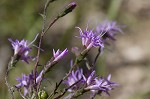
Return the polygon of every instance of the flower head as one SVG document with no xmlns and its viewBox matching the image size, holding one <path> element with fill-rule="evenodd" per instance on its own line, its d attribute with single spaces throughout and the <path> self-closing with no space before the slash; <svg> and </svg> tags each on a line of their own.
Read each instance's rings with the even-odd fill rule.
<svg viewBox="0 0 150 99">
<path fill-rule="evenodd" d="M 83 70 L 81 69 L 77 69 L 76 71 L 72 71 L 70 75 L 66 81 L 63 82 L 69 86 L 72 86 L 74 83 L 75 85 L 67 91 L 71 92 L 77 89 L 82 83 L 84 75 L 83 74 Z M 75 84 L 76 82 L 77 84 Z M 78 82 L 79 83 L 77 83 L 77 82 Z"/>
<path fill-rule="evenodd" d="M 34 84 L 34 77 L 35 79 L 33 72 L 32 72 L 28 75 L 22 74 L 22 77 L 20 78 L 16 78 L 16 80 L 20 83 L 14 86 L 19 89 L 21 88 L 24 88 L 24 96 L 26 96 L 29 92 L 30 94 L 29 90 L 30 92 Z M 43 76 L 43 70 L 39 73 L 41 74 L 36 74 L 36 84 L 40 84 L 38 83 L 43 79 L 42 74 Z"/>
<path fill-rule="evenodd" d="M 30 88 L 32 77 L 31 79 L 31 74 L 30 76 L 28 75 L 22 74 L 22 78 L 17 78 L 16 80 L 20 83 L 16 85 L 16 89 L 17 87 L 19 89 L 23 87 L 24 89 L 24 96 L 26 96 L 28 92 L 29 87 Z"/>
<path fill-rule="evenodd" d="M 61 59 L 68 53 L 68 49 L 67 48 L 63 51 L 60 51 L 59 49 L 55 52 L 54 48 L 53 50 L 53 54 L 54 60 L 52 61 L 57 61 Z"/>
<path fill-rule="evenodd" d="M 110 81 L 111 77 L 111 75 L 109 75 L 106 80 L 106 78 L 99 78 L 101 79 L 95 78 L 94 81 L 95 79 L 94 83 L 93 83 L 85 88 L 86 90 L 90 90 L 94 93 L 98 92 L 98 94 L 101 94 L 103 92 L 107 93 L 109 96 L 109 92 L 107 92 L 113 89 L 113 87 L 118 86 L 118 84 L 114 82 L 112 82 Z"/>
<path fill-rule="evenodd" d="M 95 73 L 95 71 L 94 71 L 86 78 L 84 75 L 84 80 L 87 86 L 88 86 L 94 83 Z"/>
<path fill-rule="evenodd" d="M 18 40 L 13 41 L 12 39 L 8 39 L 11 43 L 14 50 L 14 55 L 17 55 L 17 59 L 18 58 L 28 63 L 28 60 L 32 58 L 29 56 L 28 57 L 28 53 L 32 50 L 31 49 L 27 44 L 28 41 L 23 39 L 23 40 L 20 41 Z"/>
<path fill-rule="evenodd" d="M 100 34 L 100 35 L 103 39 L 104 42 L 110 39 L 113 40 L 115 40 L 115 37 L 114 36 L 119 32 L 123 33 L 122 32 L 122 31 L 120 27 L 118 26 L 117 26 L 116 22 L 111 22 L 105 21 L 104 23 L 100 24 L 96 27 L 96 32 Z"/>
<path fill-rule="evenodd" d="M 96 32 L 95 34 L 93 30 L 88 30 L 87 28 L 83 31 L 82 32 L 81 28 L 77 27 L 80 31 L 80 37 L 82 40 L 82 45 L 86 47 L 86 49 L 90 49 L 92 47 L 98 47 L 98 46 L 102 48 L 104 47 L 103 42 L 100 36 L 99 35 L 98 36 Z"/>
<path fill-rule="evenodd" d="M 33 58 L 30 56 L 28 56 L 29 52 L 31 51 L 31 47 L 30 47 L 34 42 L 37 38 L 38 36 L 38 34 L 37 34 L 32 42 L 28 44 L 28 41 L 23 39 L 23 40 L 20 41 L 18 40 L 13 41 L 10 37 L 8 40 L 12 43 L 11 44 L 14 50 L 14 56 L 18 56 L 16 58 L 16 60 L 20 60 L 18 59 L 25 61 L 26 63 L 30 63 L 27 61 Z"/>
<path fill-rule="evenodd" d="M 27 76 L 24 74 L 22 74 L 22 78 L 16 78 L 16 80 L 20 83 L 16 85 L 17 88 L 21 88 L 22 86 L 26 86 L 26 88 L 29 84 L 30 80 L 29 76 Z"/>
</svg>

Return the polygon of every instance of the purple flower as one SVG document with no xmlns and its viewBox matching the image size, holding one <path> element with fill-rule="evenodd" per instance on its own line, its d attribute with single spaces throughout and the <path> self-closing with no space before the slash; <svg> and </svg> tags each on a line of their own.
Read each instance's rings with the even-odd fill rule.
<svg viewBox="0 0 150 99">
<path fill-rule="evenodd" d="M 99 33 L 101 37 L 102 37 L 104 42 L 105 42 L 110 39 L 113 40 L 115 40 L 115 37 L 114 36 L 119 32 L 123 33 L 120 27 L 116 25 L 116 22 L 111 22 L 105 21 L 104 23 L 100 24 L 96 27 L 96 32 Z"/>
<path fill-rule="evenodd" d="M 21 82 L 15 86 L 18 88 L 21 88 L 23 86 L 28 86 L 30 81 L 29 76 L 27 76 L 24 74 L 22 74 L 22 78 L 17 78 L 15 79 L 19 82 Z"/>
<path fill-rule="evenodd" d="M 102 39 L 99 35 L 96 34 L 98 33 L 94 33 L 93 30 L 88 30 L 87 28 L 83 31 L 82 32 L 81 28 L 77 27 L 80 31 L 80 37 L 82 40 L 82 45 L 86 47 L 86 49 L 89 49 L 93 47 L 98 47 L 98 46 L 102 48 L 104 47 Z"/>
<path fill-rule="evenodd" d="M 17 87 L 19 89 L 23 87 L 24 89 L 24 96 L 26 96 L 28 92 L 29 86 L 30 88 L 30 83 L 31 79 L 30 76 L 26 76 L 25 74 L 22 74 L 22 78 L 17 78 L 16 80 L 20 83 L 16 85 L 16 89 Z"/>
<path fill-rule="evenodd" d="M 95 77 L 95 71 L 94 71 L 86 78 L 84 75 L 83 77 L 86 84 L 88 86 L 94 83 L 95 79 L 94 81 Z"/>
<path fill-rule="evenodd" d="M 28 44 L 27 46 L 27 42 L 29 41 L 23 39 L 23 40 L 20 41 L 18 40 L 13 41 L 12 39 L 8 39 L 11 43 L 14 50 L 14 55 L 17 55 L 17 58 L 22 60 L 26 62 L 27 64 L 28 62 L 28 60 L 32 58 L 29 56 L 28 57 L 28 53 L 32 50 L 31 49 L 29 46 Z"/>
<path fill-rule="evenodd" d="M 69 86 L 73 86 L 71 85 L 75 84 L 75 85 L 67 91 L 71 92 L 75 90 L 82 84 L 84 74 L 83 76 L 83 70 L 81 69 L 77 69 L 76 71 L 72 71 L 70 75 L 66 81 L 63 82 Z M 78 82 L 77 84 L 74 83 Z"/>
<path fill-rule="evenodd" d="M 60 51 L 59 49 L 55 52 L 54 48 L 53 50 L 53 54 L 54 60 L 52 61 L 57 61 L 61 59 L 68 53 L 68 49 L 67 48 L 63 51 Z"/>
<path fill-rule="evenodd" d="M 118 86 L 118 84 L 114 82 L 112 82 L 110 81 L 111 77 L 111 75 L 109 75 L 106 80 L 106 78 L 99 78 L 101 79 L 95 78 L 94 80 L 96 81 L 94 83 L 90 85 L 85 88 L 87 90 L 91 90 L 93 94 L 94 93 L 98 92 L 98 94 L 101 94 L 103 92 L 107 93 L 109 96 L 109 92 L 107 92 L 113 89 L 113 87 Z"/>
<path fill-rule="evenodd" d="M 28 56 L 28 54 L 31 50 L 31 47 L 30 47 L 34 42 L 37 38 L 38 36 L 38 34 L 37 34 L 32 42 L 28 44 L 28 41 L 23 39 L 23 40 L 20 41 L 18 40 L 13 41 L 11 38 L 7 39 L 11 42 L 11 44 L 14 50 L 14 56 L 17 56 L 16 59 L 17 60 L 21 59 L 22 60 L 26 62 L 26 63 L 30 63 L 27 61 L 33 58 L 30 56 Z"/>
<path fill-rule="evenodd" d="M 20 83 L 14 86 L 19 89 L 21 88 L 24 88 L 24 96 L 26 96 L 29 92 L 30 94 L 30 90 L 31 91 L 34 84 L 34 77 L 35 79 L 33 72 L 32 72 L 28 75 L 22 74 L 22 78 L 16 78 L 16 80 Z M 42 75 L 43 77 L 43 69 L 38 76 L 38 73 L 36 76 L 36 84 L 39 84 L 40 82 L 43 78 Z"/>
<path fill-rule="evenodd" d="M 43 74 L 44 70 L 42 70 L 38 76 L 36 78 L 36 83 L 38 84 L 43 78 Z"/>
</svg>

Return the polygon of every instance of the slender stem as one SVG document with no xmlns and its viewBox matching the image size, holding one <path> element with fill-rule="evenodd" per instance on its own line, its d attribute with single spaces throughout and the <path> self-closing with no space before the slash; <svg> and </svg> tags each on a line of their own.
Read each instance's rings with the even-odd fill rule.
<svg viewBox="0 0 150 99">
<path fill-rule="evenodd" d="M 12 57 L 11 58 L 9 62 L 6 70 L 5 79 L 5 83 L 7 86 L 10 93 L 12 97 L 12 99 L 14 99 L 14 95 L 13 92 L 14 94 L 14 89 L 12 88 L 15 88 L 11 86 L 8 81 L 8 77 L 10 70 L 12 70 L 16 65 L 18 61 L 17 56 L 15 55 Z"/>
<path fill-rule="evenodd" d="M 5 83 L 7 86 L 10 93 L 12 97 L 12 99 L 14 99 L 14 93 L 13 95 L 14 91 L 13 88 L 8 82 L 8 78 L 9 70 L 7 68 L 5 76 Z"/>
<path fill-rule="evenodd" d="M 63 80 L 62 80 L 57 84 L 56 82 L 56 86 L 53 92 L 54 93 L 51 93 L 47 99 L 49 99 L 53 97 L 57 92 L 58 87 L 59 87 Z"/>
<path fill-rule="evenodd" d="M 43 15 L 44 15 L 43 20 L 42 32 L 40 33 L 41 35 L 40 36 L 40 40 L 38 46 L 37 58 L 34 68 L 34 82 L 36 86 L 36 77 L 37 67 L 39 63 L 40 54 L 41 50 L 39 49 L 41 49 L 41 45 L 43 40 L 43 38 L 45 34 L 50 28 L 60 17 L 56 17 L 51 23 L 50 22 L 48 26 L 45 30 L 46 16 L 46 12 L 48 7 L 51 2 L 56 1 L 54 0 L 47 0 L 47 1 L 44 8 Z"/>
<path fill-rule="evenodd" d="M 28 99 L 22 94 L 20 89 L 18 89 L 19 94 L 20 94 L 23 99 Z"/>
<path fill-rule="evenodd" d="M 77 90 L 71 98 L 72 99 L 72 98 L 76 98 L 80 96 L 89 91 L 91 90 L 80 89 L 78 90 Z"/>
<path fill-rule="evenodd" d="M 65 95 L 65 94 L 68 90 L 69 89 L 80 82 L 81 80 L 82 79 L 79 80 L 70 86 L 64 89 L 64 90 L 60 95 L 53 99 L 58 99 Z"/>
<path fill-rule="evenodd" d="M 62 79 L 65 80 L 71 73 L 76 67 L 79 63 L 81 63 L 88 54 L 89 50 L 85 49 L 85 51 L 84 49 L 76 59 L 75 63 L 74 64 L 67 75 Z"/>
<path fill-rule="evenodd" d="M 59 18 L 60 17 L 58 17 L 54 19 L 49 25 L 46 29 L 46 30 L 41 33 L 40 39 L 39 43 L 38 48 L 37 58 L 34 70 L 35 82 L 36 85 L 36 77 L 37 67 L 39 63 L 40 51 L 41 53 L 40 48 L 41 50 L 41 46 L 43 39 L 43 38 L 45 34 L 50 28 Z"/>
<path fill-rule="evenodd" d="M 101 52 L 101 47 L 99 47 L 98 50 L 98 52 L 96 56 L 92 65 L 92 71 L 95 67 L 95 65 L 99 56 Z"/>
</svg>

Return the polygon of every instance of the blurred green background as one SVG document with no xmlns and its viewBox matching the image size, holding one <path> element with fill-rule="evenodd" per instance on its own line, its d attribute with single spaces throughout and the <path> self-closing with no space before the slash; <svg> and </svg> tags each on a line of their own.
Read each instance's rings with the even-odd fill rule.
<svg viewBox="0 0 150 99">
<path fill-rule="evenodd" d="M 43 64 L 50 58 L 52 57 L 52 48 L 56 49 L 60 48 L 62 50 L 67 47 L 70 51 L 73 46 L 81 46 L 81 42 L 80 39 L 74 37 L 79 35 L 78 29 L 74 29 L 76 25 L 84 29 L 89 21 L 89 27 L 92 28 L 96 26 L 96 25 L 104 20 L 114 20 L 118 22 L 118 24 L 125 25 L 124 34 L 117 36 L 117 41 L 113 42 L 104 52 L 98 60 L 96 69 L 99 75 L 106 76 L 110 73 L 112 74 L 112 80 L 117 82 L 121 85 L 113 91 L 110 92 L 111 96 L 104 95 L 101 97 L 97 96 L 96 99 L 150 99 L 150 40 L 150 0 L 74 0 L 77 4 L 77 8 L 71 13 L 57 21 L 44 37 L 44 44 L 41 46 L 44 50 L 40 63 Z M 13 53 L 10 42 L 9 43 L 8 38 L 17 39 L 26 39 L 30 41 L 34 39 L 35 35 L 41 31 L 42 25 L 42 17 L 38 14 L 43 12 L 44 2 L 45 4 L 46 0 L 1 0 L 0 3 L 0 65 L 0 93 L 1 99 L 11 99 L 7 89 L 5 85 L 4 77 L 7 65 L 10 58 Z M 50 91 L 54 88 L 55 83 L 61 79 L 65 74 L 65 73 L 69 68 L 70 58 L 74 55 L 70 53 L 65 60 L 60 62 L 57 66 L 53 68 L 53 71 L 46 75 L 49 79 L 50 82 L 45 81 L 43 84 L 43 89 Z M 35 63 L 31 61 L 28 67 L 25 63 L 19 62 L 16 68 L 10 72 L 9 79 L 10 83 L 15 85 L 19 82 L 14 81 L 16 77 L 20 77 L 22 73 L 29 73 L 32 69 Z M 58 0 L 50 5 L 47 11 L 47 22 L 50 22 L 64 7 L 73 0 Z M 90 53 L 89 57 L 89 61 L 93 61 L 95 54 L 96 56 L 97 50 L 93 49 Z M 33 53 L 30 54 L 34 56 L 36 55 L 37 48 L 33 48 Z M 87 93 L 86 95 L 82 96 L 81 99 L 83 99 L 89 96 Z M 20 99 L 17 93 L 15 93 L 16 99 Z M 37 42 L 34 43 L 37 45 Z"/>
</svg>

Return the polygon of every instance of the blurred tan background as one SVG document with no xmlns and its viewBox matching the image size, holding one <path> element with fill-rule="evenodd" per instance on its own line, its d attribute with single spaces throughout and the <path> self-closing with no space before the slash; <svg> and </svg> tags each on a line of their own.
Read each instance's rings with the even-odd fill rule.
<svg viewBox="0 0 150 99">
<path fill-rule="evenodd" d="M 79 35 L 78 29 L 74 29 L 76 25 L 84 29 L 89 21 L 89 27 L 92 28 L 104 20 L 113 20 L 117 21 L 121 25 L 126 25 L 126 28 L 123 29 L 124 33 L 123 35 L 118 35 L 116 41 L 111 44 L 111 46 L 107 47 L 103 55 L 101 55 L 97 63 L 97 67 L 98 75 L 107 76 L 110 72 L 112 75 L 112 81 L 116 81 L 121 85 L 114 90 L 110 92 L 111 96 L 104 95 L 101 97 L 97 96 L 96 99 L 150 99 L 150 0 L 74 0 L 77 4 L 77 8 L 73 12 L 62 18 L 49 30 L 44 39 L 43 49 L 46 51 L 42 52 L 41 64 L 44 64 L 52 55 L 52 49 L 63 49 L 67 47 L 70 51 L 72 46 L 81 46 L 81 42 L 80 39 L 73 37 Z M 5 85 L 4 78 L 6 67 L 11 55 L 14 54 L 9 41 L 8 42 L 8 38 L 17 39 L 21 40 L 22 38 L 32 41 L 35 35 L 41 31 L 42 23 L 42 17 L 38 14 L 43 12 L 44 2 L 45 4 L 46 0 L 1 0 L 0 3 L 0 67 L 0 93 L 1 99 L 9 99 L 10 96 Z M 66 56 L 66 60 L 60 63 L 54 68 L 55 70 L 48 74 L 49 79 L 51 84 L 46 83 L 42 84 L 50 91 L 53 89 L 47 86 L 54 86 L 56 81 L 60 80 L 68 69 L 70 62 L 71 55 Z M 62 8 L 73 0 L 58 0 L 49 6 L 47 13 L 47 20 L 48 22 L 55 18 L 55 17 L 62 9 Z M 34 62 L 31 62 L 27 67 L 25 63 L 20 62 L 15 69 L 11 71 L 9 79 L 12 84 L 17 84 L 14 77 L 20 77 L 22 73 L 29 73 L 34 66 Z M 89 60 L 93 60 L 96 54 L 97 50 L 95 49 L 89 54 Z M 36 48 L 33 48 L 33 52 L 31 55 L 36 55 Z M 89 95 L 85 95 L 80 98 L 83 99 Z M 17 99 L 20 97 L 15 92 Z M 35 46 L 37 43 L 35 41 Z"/>
</svg>

